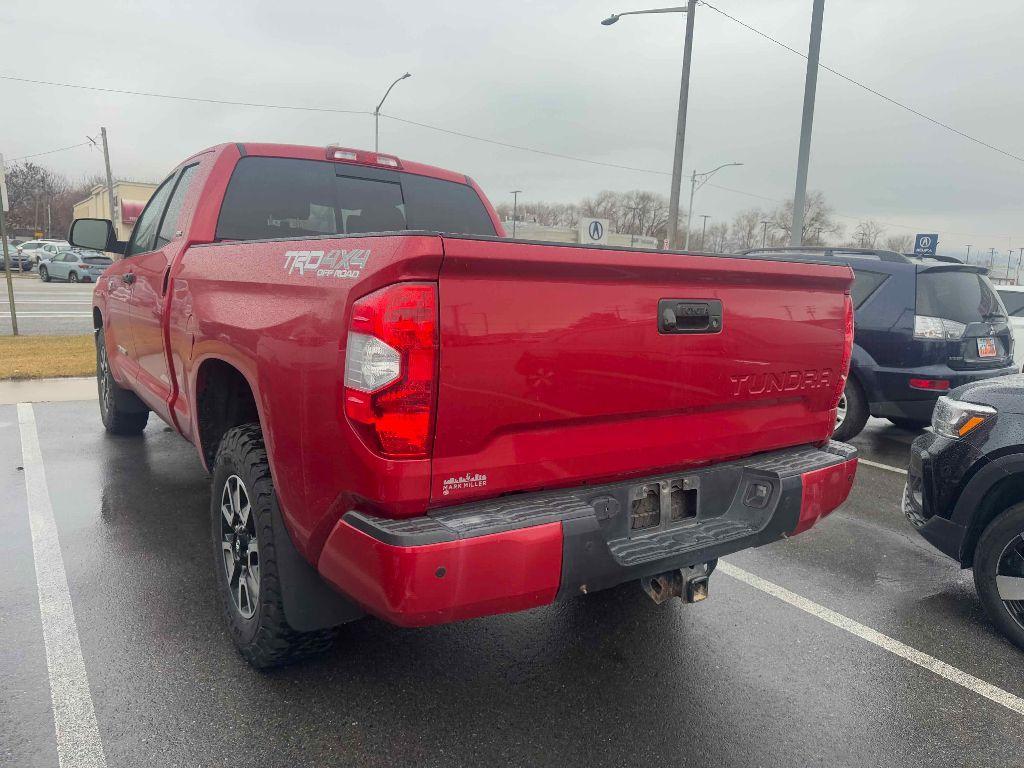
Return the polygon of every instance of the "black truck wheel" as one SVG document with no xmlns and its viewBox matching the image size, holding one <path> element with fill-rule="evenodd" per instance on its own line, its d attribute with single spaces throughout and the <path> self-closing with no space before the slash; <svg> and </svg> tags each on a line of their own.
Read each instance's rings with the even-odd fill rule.
<svg viewBox="0 0 1024 768">
<path fill-rule="evenodd" d="M 976 588 L 988 615 L 1004 635 L 1024 651 L 1024 504 L 1018 504 L 1001 513 L 987 526 L 976 547 L 973 566 Z"/>
<path fill-rule="evenodd" d="M 101 418 L 107 432 L 117 435 L 140 435 L 148 422 L 149 410 L 145 405 L 134 393 L 119 386 L 114 379 L 110 369 L 106 348 L 103 327 L 95 332 L 97 360 L 97 381 Z"/>
<path fill-rule="evenodd" d="M 262 433 L 258 424 L 251 423 L 229 429 L 222 439 L 214 462 L 211 501 L 214 565 L 222 610 L 233 641 L 243 657 L 256 668 L 270 668 L 287 664 L 329 649 L 336 635 L 336 629 L 321 629 L 309 632 L 299 632 L 291 628 L 285 617 L 280 573 L 278 567 L 272 511 L 275 493 Z"/>
<path fill-rule="evenodd" d="M 837 409 L 836 425 L 833 434 L 834 439 L 840 441 L 846 441 L 854 437 L 861 432 L 868 418 L 868 412 L 866 399 L 860 386 L 851 375 L 847 381 Z"/>
</svg>

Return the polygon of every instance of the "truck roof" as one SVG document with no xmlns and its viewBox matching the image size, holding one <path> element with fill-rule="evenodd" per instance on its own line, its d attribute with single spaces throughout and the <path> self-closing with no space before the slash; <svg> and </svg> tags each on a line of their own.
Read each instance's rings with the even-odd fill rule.
<svg viewBox="0 0 1024 768">
<path fill-rule="evenodd" d="M 369 167 L 384 167 L 405 172 L 464 184 L 469 181 L 468 177 L 464 174 L 433 166 L 401 159 L 392 154 L 375 152 L 368 150 L 331 145 L 316 146 L 258 142 L 233 142 L 215 146 L 203 151 L 220 151 L 229 146 L 235 146 L 242 155 L 289 158 L 341 162 Z M 354 160 L 343 160 L 327 156 L 330 150 L 350 150 L 359 157 Z M 376 157 L 392 158 L 398 162 L 398 166 L 378 164 L 371 159 Z"/>
</svg>

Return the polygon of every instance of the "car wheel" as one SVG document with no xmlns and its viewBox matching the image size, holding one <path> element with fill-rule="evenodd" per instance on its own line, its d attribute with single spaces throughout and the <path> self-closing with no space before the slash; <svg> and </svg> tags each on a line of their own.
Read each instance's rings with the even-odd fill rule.
<svg viewBox="0 0 1024 768">
<path fill-rule="evenodd" d="M 866 399 L 860 386 L 853 377 L 849 377 L 838 405 L 837 410 L 836 423 L 833 434 L 833 438 L 840 441 L 845 441 L 851 439 L 861 432 L 866 422 L 868 415 Z"/>
<path fill-rule="evenodd" d="M 45 266 L 39 266 L 39 278 L 44 282 L 49 282 L 50 279 L 48 271 Z"/>
<path fill-rule="evenodd" d="M 149 410 L 135 394 L 119 386 L 113 378 L 106 349 L 103 327 L 96 330 L 97 370 L 97 381 L 101 419 L 107 432 L 116 435 L 139 435 L 145 428 L 149 415 Z"/>
<path fill-rule="evenodd" d="M 976 547 L 973 567 L 976 587 L 987 614 L 1005 636 L 1024 651 L 1024 504 L 1019 504 L 1010 508 L 995 518 L 984 531 Z"/>
<path fill-rule="evenodd" d="M 272 515 L 275 493 L 262 433 L 258 424 L 251 423 L 229 429 L 221 441 L 214 463 L 210 513 L 212 523 L 214 566 L 221 607 L 233 641 L 243 657 L 256 668 L 270 668 L 293 662 L 329 649 L 336 635 L 334 628 L 304 633 L 292 630 L 285 617 L 275 547 Z"/>
<path fill-rule="evenodd" d="M 69 282 L 74 283 L 79 283 L 79 277 L 77 273 L 73 271 L 71 271 L 68 278 Z"/>
<path fill-rule="evenodd" d="M 930 424 L 930 422 L 906 418 L 902 418 L 888 417 L 888 420 L 895 426 L 904 430 L 917 432 L 922 430 Z"/>
</svg>

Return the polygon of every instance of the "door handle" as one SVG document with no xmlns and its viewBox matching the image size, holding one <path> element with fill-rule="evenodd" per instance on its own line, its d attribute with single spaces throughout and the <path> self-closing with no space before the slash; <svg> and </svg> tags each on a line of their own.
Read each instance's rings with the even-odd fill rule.
<svg viewBox="0 0 1024 768">
<path fill-rule="evenodd" d="M 661 299 L 659 303 L 658 328 L 660 334 L 716 334 L 721 332 L 723 318 L 722 301 L 716 300 Z"/>
<path fill-rule="evenodd" d="M 136 280 L 136 276 L 131 272 L 125 272 L 121 278 L 123 283 L 129 285 L 133 284 Z"/>
</svg>

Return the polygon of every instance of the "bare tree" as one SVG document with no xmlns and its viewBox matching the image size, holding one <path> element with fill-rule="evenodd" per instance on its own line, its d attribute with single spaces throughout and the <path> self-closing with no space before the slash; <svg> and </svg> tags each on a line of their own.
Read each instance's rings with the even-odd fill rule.
<svg viewBox="0 0 1024 768">
<path fill-rule="evenodd" d="M 885 248 L 898 253 L 909 253 L 912 249 L 914 240 L 912 236 L 908 234 L 888 236 L 885 240 Z"/>
<path fill-rule="evenodd" d="M 762 221 L 766 219 L 766 213 L 759 208 L 752 208 L 739 212 L 734 218 L 730 230 L 729 249 L 736 252 L 741 252 L 761 245 L 763 232 Z"/>
<path fill-rule="evenodd" d="M 824 244 L 830 237 L 837 238 L 842 236 L 843 226 L 835 220 L 832 207 L 828 204 L 823 193 L 819 191 L 809 191 L 805 201 L 804 234 L 803 241 L 807 244 Z M 789 244 L 792 229 L 793 203 L 790 199 L 777 208 L 771 216 L 772 226 L 777 233 L 777 239 L 783 243 Z"/>
<path fill-rule="evenodd" d="M 860 221 L 854 231 L 851 245 L 862 248 L 877 248 L 880 237 L 885 233 L 885 227 L 873 220 L 869 219 Z"/>
<path fill-rule="evenodd" d="M 706 230 L 704 244 L 702 250 L 714 253 L 722 253 L 728 251 L 729 239 L 729 225 L 724 222 L 718 222 L 708 226 Z M 691 235 L 691 244 L 694 238 Z"/>
</svg>

